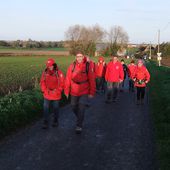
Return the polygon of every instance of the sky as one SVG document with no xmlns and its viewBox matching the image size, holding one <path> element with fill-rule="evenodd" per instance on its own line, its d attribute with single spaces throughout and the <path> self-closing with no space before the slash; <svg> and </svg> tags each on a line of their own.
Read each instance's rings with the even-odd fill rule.
<svg viewBox="0 0 170 170">
<path fill-rule="evenodd" d="M 120 26 L 124 28 L 128 34 L 130 43 L 157 43 L 158 31 L 160 28 L 160 42 L 165 42 L 170 41 L 170 0 L 83 0 L 15 0 L 0 0 L 0 40 L 27 40 L 30 38 L 33 40 L 52 41 L 56 41 L 65 40 L 65 32 L 67 31 L 68 27 L 77 24 L 88 26 L 92 26 L 98 24 L 102 27 L 107 30 L 113 26 Z"/>
</svg>

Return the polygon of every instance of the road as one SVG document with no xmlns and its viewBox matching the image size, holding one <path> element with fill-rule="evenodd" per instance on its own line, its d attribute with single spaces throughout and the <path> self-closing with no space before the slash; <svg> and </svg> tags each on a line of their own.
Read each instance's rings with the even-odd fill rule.
<svg viewBox="0 0 170 170">
<path fill-rule="evenodd" d="M 147 100 L 145 100 L 145 104 L 140 106 L 136 106 L 134 99 L 134 93 L 129 93 L 127 89 L 119 95 L 117 103 L 105 104 L 104 99 L 104 95 L 97 95 L 93 101 L 93 105 L 86 111 L 83 133 L 80 135 L 75 134 L 75 117 L 71 110 L 70 104 L 60 109 L 60 124 L 58 128 L 51 127 L 47 130 L 42 130 L 41 127 L 42 120 L 41 120 L 30 127 L 21 131 L 14 135 L 9 137 L 0 144 L 0 170 L 78 170 L 153 170 L 157 169 L 155 163 L 153 135 L 151 115 L 150 114 Z"/>
</svg>

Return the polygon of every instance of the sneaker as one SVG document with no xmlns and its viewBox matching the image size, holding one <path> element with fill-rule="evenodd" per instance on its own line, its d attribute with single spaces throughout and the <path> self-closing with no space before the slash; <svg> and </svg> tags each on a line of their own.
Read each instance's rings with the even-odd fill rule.
<svg viewBox="0 0 170 170">
<path fill-rule="evenodd" d="M 42 127 L 42 129 L 48 129 L 48 121 L 44 121 Z"/>
<path fill-rule="evenodd" d="M 75 130 L 76 134 L 80 134 L 82 131 L 82 127 L 77 126 Z"/>
</svg>

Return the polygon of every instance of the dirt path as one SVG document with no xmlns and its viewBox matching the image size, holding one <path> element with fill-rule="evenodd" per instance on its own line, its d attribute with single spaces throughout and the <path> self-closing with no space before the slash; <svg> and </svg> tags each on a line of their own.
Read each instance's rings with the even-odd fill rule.
<svg viewBox="0 0 170 170">
<path fill-rule="evenodd" d="M 145 99 L 145 106 L 137 106 L 134 102 L 134 93 L 129 93 L 127 89 L 125 92 L 119 94 L 119 99 L 116 103 L 108 104 L 104 104 L 104 95 L 98 95 L 93 102 L 93 106 L 88 109 L 86 113 L 86 117 L 83 132 L 81 135 L 76 135 L 74 131 L 74 124 L 75 118 L 69 105 L 61 109 L 60 118 L 60 126 L 57 128 L 51 128 L 48 130 L 41 130 L 41 121 L 38 122 L 30 128 L 13 136 L 0 145 L 0 170 L 80 170 L 155 170 L 154 159 L 154 151 L 152 133 L 152 125 L 150 115 L 148 109 L 148 105 Z"/>
</svg>

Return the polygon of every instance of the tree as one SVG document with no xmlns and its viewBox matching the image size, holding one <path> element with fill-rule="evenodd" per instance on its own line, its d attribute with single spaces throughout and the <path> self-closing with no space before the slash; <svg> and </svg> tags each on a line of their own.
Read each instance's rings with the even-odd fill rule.
<svg viewBox="0 0 170 170">
<path fill-rule="evenodd" d="M 103 28 L 96 24 L 96 25 L 90 27 L 86 27 L 82 25 L 78 25 L 70 26 L 66 32 L 65 31 L 66 40 L 67 38 L 67 43 L 69 43 L 70 51 L 71 54 L 75 54 L 77 50 L 80 50 L 89 55 L 94 55 L 96 48 L 96 42 L 98 42 L 102 40 L 104 36 L 104 32 Z"/>
</svg>

